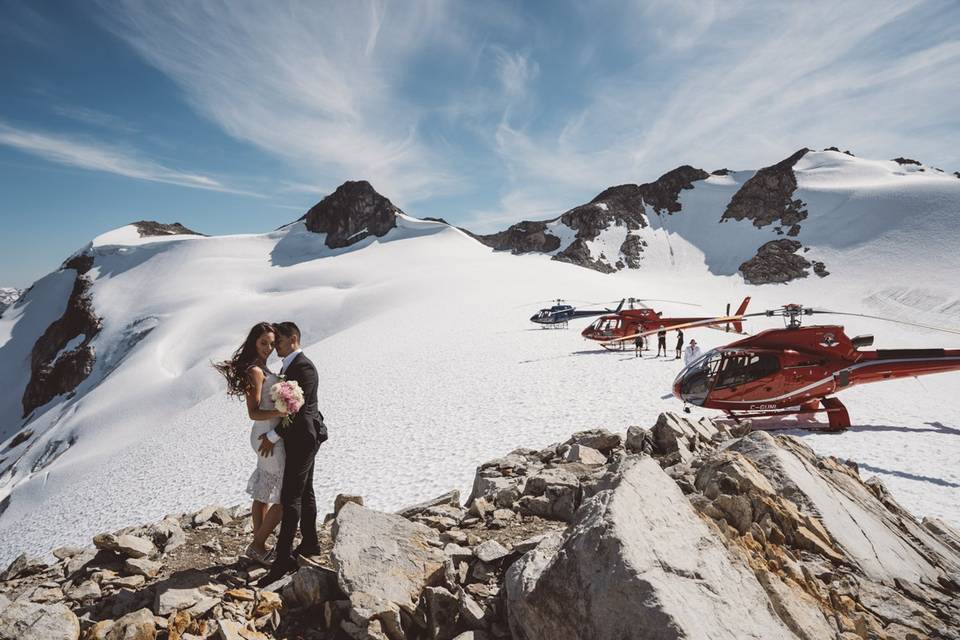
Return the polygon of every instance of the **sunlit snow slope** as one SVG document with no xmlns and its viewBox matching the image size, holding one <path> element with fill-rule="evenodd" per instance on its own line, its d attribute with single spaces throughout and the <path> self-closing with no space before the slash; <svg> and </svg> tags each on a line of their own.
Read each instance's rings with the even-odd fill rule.
<svg viewBox="0 0 960 640">
<path fill-rule="evenodd" d="M 39 552 L 107 530 L 216 502 L 230 504 L 246 501 L 243 489 L 256 460 L 248 444 L 249 423 L 242 404 L 229 398 L 210 361 L 227 358 L 257 320 L 295 320 L 304 332 L 305 349 L 321 370 L 320 404 L 332 436 L 321 449 L 316 483 L 322 506 L 340 492 L 363 494 L 372 507 L 395 508 L 455 487 L 467 492 L 475 464 L 521 446 L 545 446 L 583 428 L 602 427 L 623 433 L 630 424 L 650 426 L 661 411 L 682 409 L 669 391 L 679 363 L 604 351 L 578 336 L 584 320 L 567 330 L 541 330 L 525 321 L 542 300 L 557 297 L 601 302 L 628 296 L 696 301 L 707 315 L 752 295 L 751 311 L 791 302 L 953 326 L 960 324 L 956 273 L 960 185 L 903 175 L 903 179 L 928 181 L 896 190 L 858 164 L 855 171 L 833 163 L 805 165 L 799 183 L 809 204 L 809 230 L 833 275 L 780 285 L 746 286 L 738 275 L 715 276 L 726 239 L 698 231 L 697 216 L 718 219 L 702 200 L 710 189 L 736 191 L 722 180 L 741 180 L 736 173 L 682 194 L 684 210 L 646 232 L 664 234 L 665 255 L 645 260 L 644 268 L 607 275 L 537 255 L 515 256 L 487 248 L 453 227 L 399 216 L 399 228 L 346 249 L 332 250 L 300 223 L 263 235 L 138 237 L 127 229 L 105 234 L 92 243 L 92 302 L 104 325 L 93 342 L 97 356 L 92 374 L 71 394 L 53 399 L 24 423 L 20 403 L 29 374 L 30 349 L 47 326 L 62 314 L 75 277 L 72 269 L 48 274 L 0 318 L 0 564 L 24 549 Z M 960 525 L 960 373 L 855 388 L 842 394 L 855 426 L 841 435 L 796 433 L 821 453 L 857 460 L 865 474 L 877 474 L 915 515 L 940 516 Z M 877 347 L 960 346 L 960 337 L 851 317 L 849 334 L 874 333 Z M 723 344 L 729 337 L 719 331 L 687 333 L 706 346 Z M 690 308 L 662 305 L 664 313 L 690 315 Z M 773 319 L 754 322 L 750 331 L 777 326 Z M 11 447 L 25 428 L 32 436 Z"/>
</svg>

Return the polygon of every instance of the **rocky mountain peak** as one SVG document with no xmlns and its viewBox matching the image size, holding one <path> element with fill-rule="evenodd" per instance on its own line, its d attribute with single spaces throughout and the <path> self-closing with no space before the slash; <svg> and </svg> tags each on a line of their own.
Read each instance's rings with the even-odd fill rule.
<svg viewBox="0 0 960 640">
<path fill-rule="evenodd" d="M 761 228 L 780 220 L 780 225 L 791 228 L 787 235 L 796 236 L 800 229 L 799 222 L 807 218 L 806 204 L 793 196 L 798 184 L 793 169 L 794 165 L 811 150 L 804 147 L 778 163 L 761 169 L 743 185 L 730 201 L 720 220 L 750 220 L 755 227 Z"/>
<path fill-rule="evenodd" d="M 190 229 L 178 222 L 170 223 L 162 223 L 154 221 L 143 220 L 132 223 L 141 237 L 148 237 L 172 235 L 194 235 L 203 236 L 205 235 Z"/>
<path fill-rule="evenodd" d="M 326 245 L 331 248 L 340 248 L 349 246 L 370 235 L 381 237 L 396 226 L 396 215 L 404 213 L 388 199 L 377 192 L 368 181 L 347 181 L 309 210 L 302 219 L 306 221 L 307 229 L 313 232 L 327 234 Z"/>
</svg>

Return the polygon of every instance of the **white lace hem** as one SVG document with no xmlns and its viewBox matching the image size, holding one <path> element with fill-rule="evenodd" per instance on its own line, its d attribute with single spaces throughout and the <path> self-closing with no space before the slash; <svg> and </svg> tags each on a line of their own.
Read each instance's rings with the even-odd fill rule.
<svg viewBox="0 0 960 640">
<path fill-rule="evenodd" d="M 260 468 L 256 468 L 248 480 L 246 491 L 253 499 L 261 502 L 273 504 L 279 504 L 282 485 L 282 474 L 270 472 Z"/>
</svg>

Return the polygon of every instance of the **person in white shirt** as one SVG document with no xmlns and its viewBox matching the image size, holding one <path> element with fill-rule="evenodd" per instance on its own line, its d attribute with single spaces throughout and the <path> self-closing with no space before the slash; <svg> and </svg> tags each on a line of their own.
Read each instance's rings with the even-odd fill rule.
<svg viewBox="0 0 960 640">
<path fill-rule="evenodd" d="M 684 349 L 683 354 L 684 365 L 688 365 L 701 357 L 702 353 L 695 339 L 691 339 L 687 347 Z"/>
</svg>

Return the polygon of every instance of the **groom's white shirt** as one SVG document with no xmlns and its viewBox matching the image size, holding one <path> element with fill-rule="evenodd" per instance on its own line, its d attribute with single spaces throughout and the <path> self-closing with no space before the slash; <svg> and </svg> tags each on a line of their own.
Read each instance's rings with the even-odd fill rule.
<svg viewBox="0 0 960 640">
<path fill-rule="evenodd" d="M 296 356 L 302 352 L 302 349 L 297 349 L 282 359 L 282 364 L 280 373 L 281 377 L 286 371 L 289 366 L 296 357 Z M 277 434 L 275 429 L 271 429 L 266 435 L 270 442 L 275 444 L 280 440 L 280 436 Z"/>
</svg>

